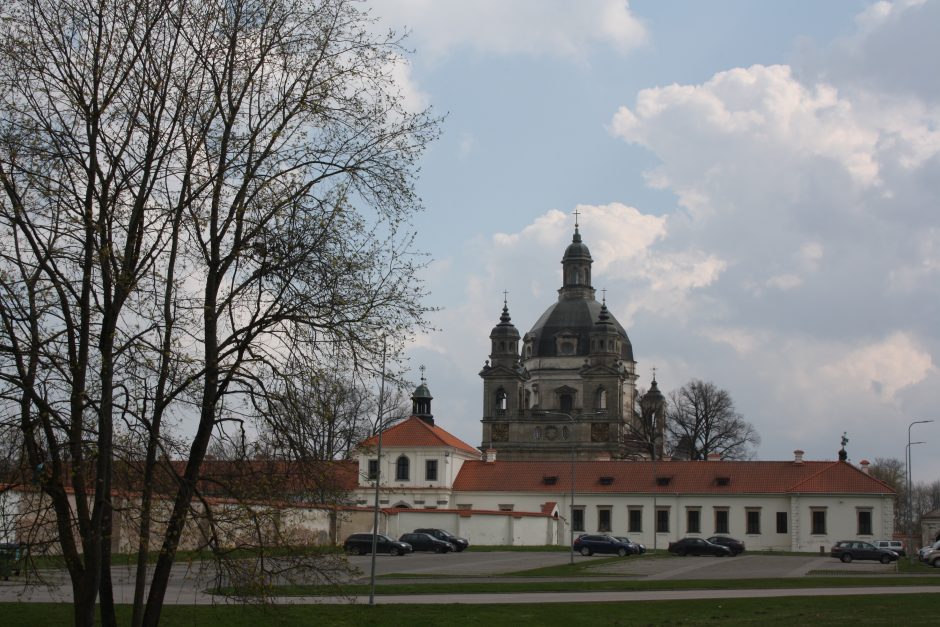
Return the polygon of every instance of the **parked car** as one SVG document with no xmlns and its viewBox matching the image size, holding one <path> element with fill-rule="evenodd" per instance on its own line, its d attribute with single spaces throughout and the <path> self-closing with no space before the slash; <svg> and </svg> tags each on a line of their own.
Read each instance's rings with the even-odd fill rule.
<svg viewBox="0 0 940 627">
<path fill-rule="evenodd" d="M 897 540 L 877 540 L 872 543 L 877 547 L 890 550 L 896 553 L 900 557 L 906 556 L 906 552 L 903 543 Z"/>
<path fill-rule="evenodd" d="M 707 541 L 716 544 L 729 548 L 734 556 L 738 555 L 744 552 L 745 548 L 744 542 L 730 537 L 722 536 L 714 536 L 707 539 Z"/>
<path fill-rule="evenodd" d="M 940 568 L 940 549 L 935 549 L 928 553 L 925 557 L 923 561 L 928 564 L 936 568 Z"/>
<path fill-rule="evenodd" d="M 831 556 L 840 559 L 843 563 L 848 563 L 854 560 L 874 560 L 887 564 L 898 559 L 898 555 L 891 550 L 879 548 L 868 542 L 860 541 L 839 541 L 832 546 L 831 552 Z"/>
<path fill-rule="evenodd" d="M 589 556 L 595 553 L 604 554 L 616 554 L 623 557 L 633 553 L 632 547 L 628 544 L 614 537 L 607 535 L 584 534 L 575 539 L 573 545 L 574 550 L 585 556 Z"/>
<path fill-rule="evenodd" d="M 468 540 L 464 538 L 458 537 L 443 529 L 431 528 L 414 529 L 414 533 L 425 533 L 443 541 L 448 542 L 454 546 L 455 551 L 461 552 L 467 548 L 470 544 Z"/>
<path fill-rule="evenodd" d="M 369 533 L 356 533 L 349 536 L 345 541 L 343 546 L 345 553 L 364 555 L 372 552 L 373 534 Z M 413 551 L 412 545 L 395 540 L 382 534 L 378 534 L 376 538 L 376 553 L 388 553 L 393 556 L 404 555 Z"/>
<path fill-rule="evenodd" d="M 427 533 L 405 533 L 398 540 L 411 545 L 414 551 L 429 551 L 437 553 L 447 553 L 455 550 L 454 544 L 439 539 Z"/>
<path fill-rule="evenodd" d="M 693 555 L 732 556 L 731 548 L 713 543 L 701 538 L 688 537 L 675 542 L 670 542 L 667 550 L 680 556 Z"/>
<path fill-rule="evenodd" d="M 646 552 L 646 548 L 644 544 L 633 542 L 629 537 L 619 536 L 613 536 L 618 540 L 628 545 L 633 549 L 633 553 L 638 554 L 642 554 Z"/>
<path fill-rule="evenodd" d="M 940 540 L 938 540 L 933 543 L 919 549 L 918 554 L 918 558 L 922 561 L 926 561 L 926 556 L 932 551 L 940 549 Z"/>
</svg>

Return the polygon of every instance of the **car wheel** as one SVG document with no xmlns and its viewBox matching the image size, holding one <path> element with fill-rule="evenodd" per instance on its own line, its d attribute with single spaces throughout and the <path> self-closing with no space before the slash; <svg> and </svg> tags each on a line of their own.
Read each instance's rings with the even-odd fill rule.
<svg viewBox="0 0 940 627">
<path fill-rule="evenodd" d="M 882 555 L 880 558 L 880 562 L 883 564 L 889 564 L 891 560 L 890 556 L 886 555 Z"/>
<path fill-rule="evenodd" d="M 932 566 L 936 568 L 940 568 L 940 557 L 936 558 L 935 558 L 932 563 Z"/>
<path fill-rule="evenodd" d="M 619 548 L 617 553 L 619 557 L 624 557 L 628 554 L 627 553 L 626 549 L 621 547 L 622 548 Z"/>
<path fill-rule="evenodd" d="M 586 556 L 590 556 L 591 554 L 591 550 L 587 547 L 582 547 L 580 550 L 581 555 Z"/>
<path fill-rule="evenodd" d="M 363 547 L 362 547 L 358 549 L 358 554 L 361 556 L 363 556 L 367 554 L 367 550 Z"/>
<path fill-rule="evenodd" d="M 841 556 L 841 561 L 844 563 L 850 563 L 853 559 L 851 554 L 846 553 Z"/>
<path fill-rule="evenodd" d="M 444 547 L 437 547 L 435 550 L 436 553 L 441 554 L 442 554 L 446 552 L 446 548 Z"/>
<path fill-rule="evenodd" d="M 678 556 L 683 557 L 687 555 L 687 553 L 686 549 L 683 548 L 678 550 L 677 553 Z"/>
<path fill-rule="evenodd" d="M 388 553 L 392 556 L 397 556 L 401 554 L 401 551 L 396 547 L 391 547 Z"/>
</svg>

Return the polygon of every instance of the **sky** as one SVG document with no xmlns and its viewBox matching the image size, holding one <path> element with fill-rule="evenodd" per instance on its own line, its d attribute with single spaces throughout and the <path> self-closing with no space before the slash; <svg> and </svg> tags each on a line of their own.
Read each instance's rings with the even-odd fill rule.
<svg viewBox="0 0 940 627">
<path fill-rule="evenodd" d="M 369 5 L 381 26 L 409 29 L 408 50 L 396 70 L 403 95 L 414 110 L 428 106 L 445 117 L 442 138 L 429 147 L 417 185 L 426 209 L 414 219 L 418 246 L 430 256 L 424 278 L 434 331 L 422 335 L 407 349 L 415 385 L 425 364 L 436 423 L 472 445 L 481 444 L 482 382 L 478 374 L 489 354 L 489 332 L 499 319 L 505 289 L 513 322 L 523 335 L 557 298 L 563 254 L 579 210 L 582 235 L 594 258 L 593 282 L 631 338 L 642 389 L 655 366 L 660 389 L 667 393 L 696 378 L 730 391 L 738 410 L 762 437 L 755 459 L 786 460 L 801 448 L 809 459 L 835 459 L 845 431 L 850 462 L 904 456 L 911 421 L 937 420 L 912 426 L 914 481 L 940 480 L 940 371 L 940 73 L 940 1 L 697 0 L 479 0 L 456 3 L 427 0 L 376 0 Z"/>
</svg>

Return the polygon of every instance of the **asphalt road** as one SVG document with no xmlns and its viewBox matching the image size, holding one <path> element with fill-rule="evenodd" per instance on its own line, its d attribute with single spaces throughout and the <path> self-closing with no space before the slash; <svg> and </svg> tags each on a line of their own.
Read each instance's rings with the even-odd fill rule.
<svg viewBox="0 0 940 627">
<path fill-rule="evenodd" d="M 604 558 L 575 556 L 576 563 L 588 565 L 595 575 L 612 579 L 660 580 L 676 579 L 773 578 L 802 577 L 813 571 L 823 570 L 844 573 L 894 573 L 895 566 L 864 562 L 842 563 L 827 556 L 772 556 L 746 553 L 734 558 L 688 557 L 625 558 L 604 564 Z M 431 595 L 376 596 L 376 603 L 490 603 L 601 602 L 675 599 L 882 594 L 940 593 L 937 587 L 847 588 L 752 590 L 696 590 L 633 592 L 603 592 Z M 503 551 L 454 553 L 442 555 L 421 553 L 397 557 L 378 555 L 376 561 L 376 572 L 386 582 L 394 581 L 387 576 L 396 574 L 446 577 L 451 580 L 484 578 L 488 581 L 498 581 L 501 575 L 516 571 L 568 563 L 570 554 L 558 552 L 516 552 Z M 66 573 L 61 572 L 43 572 L 44 585 L 26 586 L 16 578 L 0 583 L 0 602 L 70 602 L 71 590 Z M 173 570 L 166 600 L 168 604 L 199 604 L 226 603 L 224 599 L 203 592 L 214 578 L 214 573 L 178 564 Z M 129 603 L 133 597 L 133 580 L 129 568 L 115 568 L 112 572 L 116 602 Z M 336 598 L 326 597 L 290 597 L 278 601 L 286 603 L 367 603 L 368 597 Z M 348 561 L 360 571 L 352 580 L 367 581 L 371 565 L 371 556 L 352 556 Z"/>
</svg>

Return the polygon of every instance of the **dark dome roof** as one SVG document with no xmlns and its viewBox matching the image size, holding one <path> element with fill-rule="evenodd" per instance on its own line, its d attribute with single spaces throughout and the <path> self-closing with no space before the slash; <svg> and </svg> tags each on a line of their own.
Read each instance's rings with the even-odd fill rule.
<svg viewBox="0 0 940 627">
<path fill-rule="evenodd" d="M 512 324 L 508 309 L 508 305 L 504 301 L 504 307 L 500 318 L 500 322 L 495 326 L 491 332 L 490 337 L 492 339 L 499 337 L 503 337 L 509 339 L 519 339 L 520 335 L 516 327 Z"/>
<path fill-rule="evenodd" d="M 412 396 L 413 399 L 420 398 L 433 399 L 429 390 L 429 389 L 423 380 L 415 390 Z"/>
<path fill-rule="evenodd" d="M 562 261 L 577 259 L 591 260 L 590 252 L 587 246 L 582 241 L 580 234 L 576 226 L 576 229 L 572 241 L 566 249 Z"/>
<path fill-rule="evenodd" d="M 526 340 L 535 335 L 531 357 L 548 357 L 557 356 L 556 336 L 565 331 L 574 332 L 578 337 L 577 347 L 574 355 L 588 356 L 590 352 L 590 334 L 595 328 L 603 304 L 594 299 L 574 298 L 559 300 L 545 311 L 526 336 Z M 620 358 L 633 362 L 632 346 L 626 332 L 620 323 L 607 311 L 608 319 L 623 339 Z"/>
</svg>

